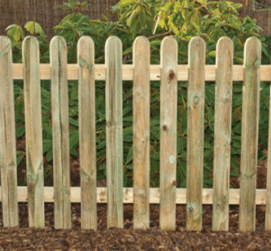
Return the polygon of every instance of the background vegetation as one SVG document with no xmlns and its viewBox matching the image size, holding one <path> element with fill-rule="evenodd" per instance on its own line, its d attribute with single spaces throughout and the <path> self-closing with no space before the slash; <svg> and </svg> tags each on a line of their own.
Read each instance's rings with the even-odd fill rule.
<svg viewBox="0 0 271 251">
<path fill-rule="evenodd" d="M 135 38 L 140 35 L 148 36 L 151 47 L 151 64 L 159 64 L 160 56 L 160 45 L 163 38 L 168 35 L 174 36 L 178 42 L 179 50 L 178 58 L 179 64 L 187 64 L 188 41 L 194 36 L 201 36 L 206 42 L 206 56 L 207 64 L 215 64 L 216 42 L 222 36 L 229 36 L 234 42 L 234 64 L 242 64 L 244 43 L 248 37 L 257 36 L 262 42 L 263 55 L 262 64 L 269 64 L 270 39 L 259 36 L 260 29 L 255 20 L 248 17 L 242 18 L 238 15 L 239 4 L 228 1 L 184 0 L 167 1 L 163 0 L 122 0 L 111 9 L 118 14 L 118 21 L 112 22 L 106 20 L 91 20 L 80 12 L 88 3 L 70 0 L 63 5 L 55 7 L 73 11 L 54 27 L 55 35 L 63 36 L 67 42 L 68 48 L 68 63 L 76 63 L 76 47 L 78 39 L 84 35 L 91 36 L 95 43 L 95 63 L 104 63 L 104 45 L 107 38 L 112 35 L 117 35 L 123 42 L 123 64 L 132 64 L 132 45 Z M 177 175 L 178 187 L 185 187 L 186 179 L 186 150 L 187 82 L 179 82 L 178 89 L 178 96 Z M 123 81 L 123 90 L 124 162 L 124 186 L 132 186 L 133 165 L 132 136 L 132 82 Z M 7 27 L 7 33 L 12 42 L 13 50 L 13 60 L 18 63 L 22 61 L 21 51 L 23 38 L 29 34 L 36 36 L 40 42 L 41 58 L 42 63 L 49 63 L 49 42 L 41 26 L 33 21 L 28 21 L 24 27 L 14 24 Z M 205 122 L 204 173 L 204 187 L 212 187 L 213 151 L 214 115 L 214 82 L 206 82 Z M 160 82 L 151 82 L 151 186 L 159 186 L 159 137 L 160 131 L 159 101 L 160 97 L 159 88 Z M 105 165 L 106 161 L 105 142 L 105 81 L 96 81 L 96 127 L 98 180 L 105 180 Z M 232 141 L 231 176 L 239 176 L 239 162 L 241 147 L 242 83 L 235 83 L 233 93 Z M 41 93 L 42 97 L 43 129 L 45 165 L 45 178 L 52 179 L 52 143 L 50 93 L 50 81 L 42 81 Z M 70 153 L 75 158 L 79 157 L 78 146 L 78 98 L 77 81 L 69 81 L 70 115 Z M 259 136 L 259 159 L 266 158 L 265 150 L 267 146 L 269 99 L 269 83 L 261 83 L 260 129 Z M 15 133 L 18 139 L 25 136 L 24 119 L 23 81 L 15 81 L 15 107 L 17 128 Z M 24 165 L 25 153 L 22 149 L 18 154 L 18 164 Z"/>
</svg>

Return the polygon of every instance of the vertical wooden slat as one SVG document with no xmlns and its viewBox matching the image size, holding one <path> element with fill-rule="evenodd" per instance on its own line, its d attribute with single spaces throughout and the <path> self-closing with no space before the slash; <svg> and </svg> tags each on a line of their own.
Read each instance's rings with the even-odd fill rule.
<svg viewBox="0 0 271 251">
<path fill-rule="evenodd" d="M 202 198 L 203 176 L 203 167 L 204 145 L 204 120 L 205 86 L 205 43 L 203 39 L 199 37 L 195 37 L 190 40 L 189 47 L 188 61 L 189 73 L 188 98 L 187 125 L 187 206 L 186 204 L 187 212 L 187 230 L 200 231 L 202 227 Z"/>
<path fill-rule="evenodd" d="M 123 228 L 123 196 L 122 192 L 123 188 L 123 134 L 122 115 L 123 113 L 122 102 L 122 45 L 121 40 L 117 37 L 113 36 L 108 38 L 105 45 L 105 55 L 106 77 L 106 151 L 107 184 L 108 199 L 107 216 L 107 228 L 116 227 Z"/>
<path fill-rule="evenodd" d="M 160 138 L 160 192 L 161 190 L 160 199 L 160 229 L 175 230 L 176 226 L 176 174 L 177 142 L 176 144 L 177 136 L 177 76 L 178 54 L 178 46 L 176 40 L 172 37 L 167 37 L 163 39 L 161 46 L 161 80 L 160 103 L 161 101 L 160 110 Z"/>
<path fill-rule="evenodd" d="M 266 204 L 265 223 L 265 229 L 266 231 L 270 231 L 271 229 L 271 87 L 270 89 L 270 97 L 269 116 L 269 125 L 268 144 L 268 149 L 267 168 L 267 172 L 266 191 Z"/>
<path fill-rule="evenodd" d="M 256 207 L 255 203 L 256 183 L 257 168 L 258 146 L 259 109 L 260 81 L 261 48 L 261 44 L 258 38 L 252 37 L 246 41 L 244 49 L 244 68 L 245 66 L 244 75 L 243 95 L 242 112 L 242 124 L 241 147 L 241 159 L 240 192 L 240 210 L 239 227 L 240 231 L 251 231 L 255 230 L 255 215 Z"/>
<path fill-rule="evenodd" d="M 1 92 L 0 99 L 0 157 L 1 179 L 2 213 L 3 211 L 3 223 L 5 227 L 9 227 L 18 226 L 19 223 L 18 218 L 17 187 L 17 176 L 16 149 L 15 126 L 14 103 L 14 98 L 12 74 L 12 53 L 10 40 L 4 36 L 0 36 L 0 88 Z"/>
<path fill-rule="evenodd" d="M 51 40 L 50 47 L 51 73 L 51 96 L 53 140 L 53 163 L 54 185 L 54 211 L 55 229 L 64 229 L 71 228 L 70 181 L 69 145 L 69 110 L 67 74 L 67 49 L 66 42 L 62 37 L 56 36 Z"/>
<path fill-rule="evenodd" d="M 213 223 L 212 227 L 213 231 L 228 231 L 229 223 L 229 188 L 230 166 L 230 157 L 231 153 L 230 149 L 231 139 L 231 122 L 232 100 L 232 77 L 233 55 L 233 44 L 230 38 L 224 37 L 219 39 L 217 44 L 216 71 L 215 102 L 215 120 L 214 143 L 214 175 L 213 214 Z"/>
<path fill-rule="evenodd" d="M 96 181 L 96 152 L 95 129 L 95 60 L 94 62 L 95 50 L 93 40 L 89 37 L 83 36 L 78 42 L 78 53 L 79 75 L 79 129 L 80 151 L 81 183 L 81 229 L 97 229 Z"/>
<path fill-rule="evenodd" d="M 40 80 L 39 73 L 39 42 L 35 37 L 27 36 L 23 42 L 23 58 L 24 80 L 24 89 L 25 111 L 26 148 L 27 180 L 28 195 L 29 217 L 29 226 L 31 227 L 44 228 L 44 210 L 43 189 L 44 185 L 43 174 L 43 157 L 42 134 L 41 105 Z"/>
<path fill-rule="evenodd" d="M 133 50 L 134 72 L 133 99 L 133 154 L 134 176 L 134 229 L 145 229 L 149 228 L 149 190 L 150 154 L 149 152 L 150 148 L 150 47 L 149 40 L 145 37 L 139 37 L 134 41 Z"/>
</svg>

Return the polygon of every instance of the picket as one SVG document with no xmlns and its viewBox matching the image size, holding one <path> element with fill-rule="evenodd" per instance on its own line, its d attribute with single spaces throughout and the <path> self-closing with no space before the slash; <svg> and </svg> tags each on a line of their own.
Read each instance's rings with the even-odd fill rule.
<svg viewBox="0 0 271 251">
<path fill-rule="evenodd" d="M 22 47 L 23 64 L 24 68 L 24 92 L 25 114 L 26 149 L 27 178 L 28 196 L 29 224 L 30 227 L 44 228 L 44 212 L 43 189 L 44 185 L 43 172 L 43 149 L 42 140 L 41 105 L 40 79 L 39 76 L 39 41 L 34 37 L 29 36 L 24 39 Z"/>
<path fill-rule="evenodd" d="M 134 181 L 133 188 L 134 186 L 134 229 L 144 229 L 149 228 L 150 215 L 149 204 L 149 186 L 150 180 L 149 176 L 150 170 L 150 100 L 150 82 L 149 78 L 150 58 L 150 47 L 148 39 L 145 37 L 139 37 L 134 41 L 133 48 L 134 78 L 133 93 L 133 151 Z"/>
<path fill-rule="evenodd" d="M 178 46 L 176 40 L 172 37 L 165 37 L 161 44 L 161 75 L 160 98 L 160 229 L 175 230 L 176 226 L 176 188 L 177 184 L 176 177 L 177 149 L 177 89 L 177 81 L 176 77 L 177 75 L 178 53 Z"/>
<path fill-rule="evenodd" d="M 260 74 L 259 69 L 261 62 L 261 44 L 259 39 L 255 37 L 251 37 L 246 41 L 244 51 L 244 68 L 245 66 L 244 75 L 243 93 L 242 110 L 242 124 L 241 147 L 240 188 L 240 214 L 239 227 L 240 231 L 254 231 L 255 229 L 256 206 L 255 204 L 256 182 L 258 154 L 258 138 L 259 116 L 260 83 Z"/>
<path fill-rule="evenodd" d="M 204 116 L 205 84 L 204 80 L 205 68 L 204 70 L 205 62 L 205 43 L 203 39 L 199 37 L 195 37 L 190 40 L 189 47 L 188 63 L 189 67 L 189 77 L 187 111 L 187 201 L 186 205 L 187 219 L 187 230 L 200 231 L 202 227 L 202 199 L 203 177 L 203 173 L 204 127 Z"/>
<path fill-rule="evenodd" d="M 95 70 L 94 61 L 94 53 L 95 49 L 93 40 L 89 37 L 83 36 L 78 42 L 78 53 L 79 75 L 79 90 L 78 94 L 79 104 L 79 145 L 80 149 L 81 187 L 82 191 L 81 196 L 81 227 L 84 229 L 97 229 L 96 181 L 96 162 L 95 119 L 95 81 L 94 74 Z"/>
<path fill-rule="evenodd" d="M 53 146 L 53 169 L 54 187 L 55 191 L 54 211 L 55 229 L 66 229 L 71 227 L 70 191 L 69 148 L 69 119 L 68 110 L 69 106 L 68 95 L 67 70 L 67 48 L 66 41 L 61 37 L 56 36 L 51 40 L 50 49 L 51 71 L 51 92 L 52 114 L 52 124 Z"/>
<path fill-rule="evenodd" d="M 10 226 L 18 226 L 19 223 L 18 218 L 17 187 L 17 178 L 16 149 L 15 128 L 14 105 L 14 99 L 12 75 L 12 60 L 11 41 L 6 37 L 0 35 L 0 88 L 1 92 L 0 99 L 0 159 L 2 195 L 3 223 L 5 227 Z"/>
<path fill-rule="evenodd" d="M 134 203 L 134 229 L 146 229 L 150 227 L 150 204 L 160 203 L 160 229 L 176 230 L 176 204 L 187 204 L 187 230 L 200 231 L 202 227 L 202 204 L 213 204 L 213 231 L 229 231 L 229 205 L 240 205 L 239 231 L 255 231 L 255 205 L 266 205 L 266 230 L 271 230 L 271 149 L 271 131 L 269 135 L 267 189 L 256 189 L 260 85 L 260 81 L 271 81 L 271 65 L 261 65 L 261 42 L 253 36 L 246 41 L 244 55 L 244 65 L 233 65 L 233 42 L 227 37 L 221 38 L 217 44 L 217 52 L 216 65 L 205 65 L 205 41 L 199 37 L 192 38 L 189 44 L 188 65 L 178 65 L 178 44 L 172 36 L 164 38 L 161 45 L 161 65 L 150 65 L 150 43 L 147 37 L 138 37 L 133 43 L 133 65 L 122 65 L 122 44 L 119 38 L 110 36 L 105 45 L 105 65 L 97 65 L 94 60 L 95 50 L 93 40 L 89 37 L 81 37 L 78 43 L 78 64 L 67 64 L 67 48 L 65 40 L 60 37 L 53 37 L 50 46 L 50 64 L 39 64 L 39 41 L 33 37 L 26 37 L 22 44 L 23 64 L 12 64 L 11 44 L 7 37 L 0 36 L 0 135 L 1 199 L 4 226 L 19 226 L 18 202 L 28 202 L 30 227 L 44 228 L 44 202 L 55 202 L 55 228 L 60 229 L 71 228 L 71 202 L 81 203 L 81 229 L 97 229 L 97 203 L 107 203 L 107 227 L 123 227 L 123 203 Z M 240 189 L 229 189 L 232 98 L 233 81 L 243 81 L 242 135 L 241 144 L 241 180 Z M 16 164 L 16 148 L 13 91 L 12 80 L 24 79 L 27 175 L 27 187 L 17 187 Z M 54 187 L 43 187 L 43 163 L 40 79 L 51 80 Z M 203 189 L 204 112 L 205 98 L 205 81 L 215 81 L 214 183 L 213 189 Z M 78 80 L 79 132 L 79 139 L 81 178 L 81 187 L 70 187 L 69 152 L 68 80 Z M 106 114 L 106 162 L 107 188 L 97 187 L 96 180 L 97 174 L 95 128 L 95 80 L 105 80 Z M 133 188 L 123 188 L 123 98 L 122 83 L 123 79 L 133 81 L 133 155 L 134 181 Z M 188 81 L 187 124 L 187 188 L 176 188 L 177 150 L 177 113 L 178 81 Z M 150 188 L 150 81 L 160 81 L 160 188 Z"/>
<path fill-rule="evenodd" d="M 106 81 L 106 158 L 107 180 L 107 197 L 108 201 L 107 214 L 107 228 L 116 227 L 123 228 L 123 198 L 122 194 L 123 184 L 123 137 L 122 112 L 123 110 L 122 97 L 122 45 L 121 40 L 117 37 L 113 36 L 106 41 L 105 48 Z"/>
<path fill-rule="evenodd" d="M 233 55 L 233 43 L 228 37 L 219 38 L 217 45 L 217 54 L 216 63 L 217 67 L 216 76 L 215 103 L 215 119 L 214 142 L 214 164 L 213 185 L 214 189 L 213 200 L 213 223 L 212 227 L 213 231 L 228 231 L 229 225 L 229 183 L 230 177 L 231 137 L 232 99 L 232 77 Z"/>
</svg>

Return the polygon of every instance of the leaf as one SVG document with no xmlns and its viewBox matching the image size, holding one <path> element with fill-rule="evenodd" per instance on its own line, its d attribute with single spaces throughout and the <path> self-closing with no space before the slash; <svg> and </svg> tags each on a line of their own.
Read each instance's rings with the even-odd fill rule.
<svg viewBox="0 0 271 251">
<path fill-rule="evenodd" d="M 127 155 L 125 165 L 128 165 L 133 159 L 133 144 L 129 149 L 129 151 Z"/>
</svg>

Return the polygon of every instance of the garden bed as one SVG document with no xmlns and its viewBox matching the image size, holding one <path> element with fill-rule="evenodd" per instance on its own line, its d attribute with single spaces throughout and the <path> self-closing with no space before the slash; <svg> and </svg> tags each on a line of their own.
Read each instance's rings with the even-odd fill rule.
<svg viewBox="0 0 271 251">
<path fill-rule="evenodd" d="M 185 231 L 185 206 L 181 205 L 177 206 L 177 231 L 163 231 L 159 229 L 159 209 L 157 205 L 151 205 L 151 227 L 148 231 L 137 230 L 133 230 L 132 220 L 133 210 L 132 205 L 124 205 L 124 229 L 113 228 L 108 230 L 106 228 L 106 205 L 98 205 L 98 231 L 84 230 L 80 230 L 80 204 L 72 204 L 72 229 L 68 230 L 56 230 L 53 226 L 53 220 L 54 216 L 52 203 L 46 203 L 45 210 L 46 226 L 44 230 L 40 230 L 32 228 L 28 228 L 28 212 L 26 203 L 20 203 L 19 209 L 20 213 L 20 228 L 0 228 L 0 250 L 135 250 L 203 250 L 271 250 L 271 232 L 264 231 L 264 206 L 257 206 L 257 211 L 256 232 L 242 233 L 238 232 L 238 207 L 234 206 L 230 207 L 230 228 L 229 232 L 211 232 L 212 210 L 212 206 L 203 206 L 203 230 L 200 232 L 189 232 Z"/>
</svg>

